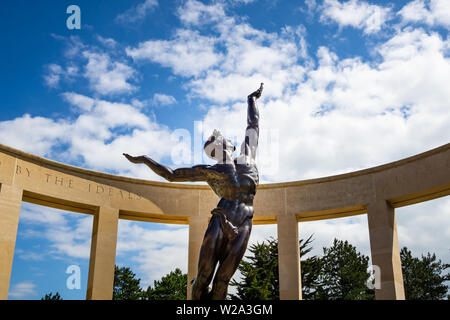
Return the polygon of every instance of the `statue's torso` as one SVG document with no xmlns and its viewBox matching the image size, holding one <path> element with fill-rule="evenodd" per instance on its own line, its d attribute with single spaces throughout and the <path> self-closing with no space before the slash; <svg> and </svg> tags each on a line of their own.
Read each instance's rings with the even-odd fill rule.
<svg viewBox="0 0 450 320">
<path fill-rule="evenodd" d="M 255 165 L 244 165 L 240 164 L 230 165 L 223 165 L 218 164 L 210 168 L 223 174 L 208 179 L 208 183 L 214 192 L 221 198 L 217 206 L 226 210 L 227 215 L 227 219 L 236 226 L 240 225 L 247 219 L 253 217 L 253 200 L 256 193 L 256 189 L 259 182 L 259 178 L 257 169 Z"/>
</svg>

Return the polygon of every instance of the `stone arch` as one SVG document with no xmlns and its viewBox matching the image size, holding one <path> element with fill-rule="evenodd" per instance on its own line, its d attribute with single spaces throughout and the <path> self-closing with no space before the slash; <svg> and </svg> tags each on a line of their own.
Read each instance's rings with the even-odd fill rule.
<svg viewBox="0 0 450 320">
<path fill-rule="evenodd" d="M 189 224 L 188 287 L 196 273 L 198 254 L 211 211 L 217 203 L 217 198 L 208 186 L 187 184 L 158 182 L 112 175 L 71 166 L 32 155 L 0 144 L 0 262 L 0 299 L 7 299 L 21 201 L 25 201 L 71 211 L 94 215 L 94 223 L 88 284 L 88 299 L 111 299 L 118 219 L 184 224 Z M 285 299 L 301 299 L 300 263 L 298 248 L 298 222 L 342 217 L 360 214 L 368 214 L 372 261 L 382 269 L 381 288 L 376 290 L 376 299 L 403 299 L 404 295 L 394 210 L 398 207 L 450 195 L 450 143 L 432 150 L 401 160 L 371 168 L 334 176 L 308 180 L 260 185 L 255 200 L 255 224 L 278 224 L 280 271 L 280 298 Z"/>
</svg>

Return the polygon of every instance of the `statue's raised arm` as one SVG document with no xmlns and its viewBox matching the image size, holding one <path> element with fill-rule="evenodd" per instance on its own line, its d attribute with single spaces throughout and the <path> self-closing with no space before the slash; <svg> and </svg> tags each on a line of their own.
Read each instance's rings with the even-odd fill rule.
<svg viewBox="0 0 450 320">
<path fill-rule="evenodd" d="M 259 111 L 257 106 L 256 101 L 261 96 L 263 89 L 263 83 L 261 83 L 259 89 L 249 95 L 247 99 L 248 104 L 247 115 L 247 125 L 246 129 L 245 138 L 241 146 L 241 159 L 245 159 L 245 163 L 254 162 L 256 157 L 256 153 L 258 145 L 259 135 Z"/>
</svg>

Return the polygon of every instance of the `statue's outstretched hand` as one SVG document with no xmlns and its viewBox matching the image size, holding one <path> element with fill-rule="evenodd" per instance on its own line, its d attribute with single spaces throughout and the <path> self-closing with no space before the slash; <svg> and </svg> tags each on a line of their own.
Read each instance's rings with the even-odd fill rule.
<svg viewBox="0 0 450 320">
<path fill-rule="evenodd" d="M 138 158 L 140 157 L 134 157 L 126 153 L 123 153 L 123 154 L 130 162 L 135 163 L 139 163 Z"/>
</svg>

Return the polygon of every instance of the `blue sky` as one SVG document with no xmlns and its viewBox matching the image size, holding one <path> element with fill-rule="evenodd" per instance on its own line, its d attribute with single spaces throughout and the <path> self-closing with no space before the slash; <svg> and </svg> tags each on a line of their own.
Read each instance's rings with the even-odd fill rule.
<svg viewBox="0 0 450 320">
<path fill-rule="evenodd" d="M 257 160 L 263 182 L 297 180 L 343 173 L 400 159 L 448 143 L 450 139 L 449 89 L 450 77 L 450 2 L 445 0 L 384 1 L 342 0 L 270 1 L 263 0 L 183 1 L 138 0 L 134 1 L 47 1 L 3 1 L 0 16 L 1 48 L 0 52 L 1 72 L 0 143 L 51 159 L 94 170 L 154 180 L 162 180 L 141 166 L 131 166 L 120 154 L 147 154 L 167 165 L 176 167 L 210 161 L 202 156 L 201 142 L 215 127 L 238 144 L 243 139 L 246 113 L 245 97 L 263 81 L 266 89 L 260 101 L 261 141 Z M 85 297 L 92 217 L 24 204 L 21 215 L 9 298 L 38 298 L 50 291 L 58 291 L 66 298 L 81 299 Z M 132 266 L 147 286 L 178 265 L 186 271 L 187 228 L 120 221 L 117 263 Z M 450 217 L 449 197 L 398 211 L 400 244 L 409 246 L 417 256 L 431 249 L 449 261 L 450 230 L 446 223 Z M 315 234 L 318 250 L 337 236 L 348 239 L 368 255 L 367 218 L 357 217 L 335 221 L 306 223 L 300 235 Z M 80 265 L 82 272 L 82 290 L 67 290 L 65 269 L 72 264 Z M 81 8 L 81 30 L 68 30 L 66 8 L 74 3 Z M 256 227 L 251 242 L 277 234 L 274 226 Z M 423 212 L 433 212 L 433 219 L 424 219 Z"/>
</svg>

